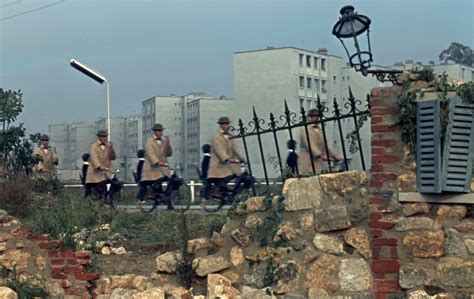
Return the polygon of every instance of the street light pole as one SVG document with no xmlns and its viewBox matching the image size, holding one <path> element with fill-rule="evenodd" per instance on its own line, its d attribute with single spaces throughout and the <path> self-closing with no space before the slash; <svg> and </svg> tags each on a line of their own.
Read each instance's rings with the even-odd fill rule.
<svg viewBox="0 0 474 299">
<path fill-rule="evenodd" d="M 107 105 L 107 124 L 108 138 L 110 142 L 111 140 L 111 132 L 110 103 L 110 93 L 109 82 L 106 77 L 87 65 L 83 64 L 78 61 L 74 59 L 71 59 L 70 62 L 71 67 L 75 68 L 77 70 L 92 79 L 101 84 L 102 84 L 106 83 Z"/>
</svg>

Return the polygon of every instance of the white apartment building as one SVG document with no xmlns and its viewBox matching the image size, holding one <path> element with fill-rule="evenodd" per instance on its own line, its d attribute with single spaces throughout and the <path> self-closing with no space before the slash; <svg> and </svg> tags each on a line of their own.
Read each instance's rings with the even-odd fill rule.
<svg viewBox="0 0 474 299">
<path fill-rule="evenodd" d="M 412 60 L 406 60 L 403 62 L 398 62 L 389 68 L 401 70 L 409 70 L 419 68 L 431 68 L 435 74 L 440 75 L 446 73 L 450 77 L 457 80 L 461 80 L 466 82 L 470 81 L 474 81 L 474 67 L 456 63 L 449 63 L 437 64 L 433 61 L 429 61 L 428 65 L 420 62 L 415 62 Z"/>
<path fill-rule="evenodd" d="M 173 153 L 169 160 L 170 164 L 175 168 L 179 167 L 184 177 L 188 179 L 194 179 L 197 177 L 196 170 L 196 164 L 200 163 L 201 155 L 201 146 L 206 143 L 210 143 L 214 134 L 217 129 L 217 120 L 222 114 L 233 118 L 234 101 L 225 97 L 215 98 L 207 95 L 201 92 L 193 92 L 182 96 L 171 95 L 169 96 L 156 96 L 144 101 L 143 102 L 143 131 L 144 143 L 152 134 L 152 128 L 155 123 L 160 123 L 165 127 L 164 134 L 170 137 Z"/>
<path fill-rule="evenodd" d="M 329 108 L 329 114 L 333 114 L 333 102 L 335 98 L 342 109 L 349 95 L 348 87 L 350 86 L 355 97 L 363 101 L 365 107 L 366 94 L 370 93 L 370 89 L 382 85 L 373 77 L 365 77 L 346 66 L 341 57 L 331 55 L 324 49 L 313 51 L 292 47 L 277 48 L 271 47 L 260 50 L 238 52 L 234 53 L 234 86 L 235 102 L 238 115 L 248 122 L 252 117 L 252 106 L 256 109 L 258 116 L 268 121 L 270 112 L 278 118 L 284 112 L 284 100 L 286 99 L 290 110 L 296 113 L 299 119 L 301 106 L 307 111 L 316 107 L 316 101 L 318 93 L 323 103 Z M 252 163 L 252 171 L 259 177 L 263 177 L 263 169 L 256 137 L 251 137 L 249 144 L 250 159 Z M 370 166 L 370 119 L 361 130 L 361 136 L 364 146 L 364 158 L 367 170 Z M 342 154 L 341 143 L 338 130 L 334 130 L 334 123 L 327 123 L 327 136 L 335 149 Z M 262 137 L 265 157 L 276 157 L 276 149 L 272 135 Z M 286 141 L 290 139 L 288 131 L 278 133 L 280 153 L 286 158 Z M 352 120 L 347 119 L 342 122 L 343 133 L 344 137 L 355 128 Z M 347 153 L 348 156 L 353 158 L 352 167 L 361 170 L 360 155 Z M 279 169 L 267 162 L 267 171 L 271 177 L 279 175 Z M 295 130 L 293 136 L 297 141 L 299 130 Z"/>
</svg>

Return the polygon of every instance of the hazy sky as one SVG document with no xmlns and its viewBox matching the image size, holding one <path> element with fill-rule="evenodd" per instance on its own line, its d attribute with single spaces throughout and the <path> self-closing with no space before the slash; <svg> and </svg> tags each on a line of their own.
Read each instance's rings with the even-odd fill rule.
<svg viewBox="0 0 474 299">
<path fill-rule="evenodd" d="M 45 131 L 50 123 L 81 121 L 92 121 L 105 114 L 105 88 L 70 67 L 69 60 L 75 58 L 97 69 L 109 79 L 111 88 L 112 116 L 141 113 L 141 101 L 156 95 L 180 94 L 192 91 L 203 91 L 215 96 L 233 96 L 233 52 L 269 47 L 293 46 L 313 50 L 326 46 L 331 54 L 344 55 L 342 47 L 331 33 L 332 27 L 338 19 L 340 6 L 350 3 L 355 6 L 355 10 L 372 18 L 371 35 L 375 64 L 387 65 L 406 59 L 425 62 L 437 59 L 439 53 L 454 41 L 473 47 L 473 0 L 417 1 L 238 1 L 222 1 L 66 0 L 60 4 L 12 18 L 11 16 L 52 4 L 61 0 L 0 0 L 0 87 L 7 89 L 20 89 L 24 92 L 25 109 L 21 119 L 30 131 Z"/>
</svg>

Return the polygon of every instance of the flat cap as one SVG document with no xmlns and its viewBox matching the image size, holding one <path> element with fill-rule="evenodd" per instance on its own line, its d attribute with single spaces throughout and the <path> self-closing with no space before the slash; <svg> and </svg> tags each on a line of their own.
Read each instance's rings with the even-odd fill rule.
<svg viewBox="0 0 474 299">
<path fill-rule="evenodd" d="M 316 109 L 310 109 L 307 114 L 309 116 L 318 116 L 320 115 L 318 110 Z"/>
<path fill-rule="evenodd" d="M 108 135 L 107 131 L 105 130 L 98 130 L 97 134 L 95 135 L 100 136 L 102 136 L 107 137 Z"/>
<path fill-rule="evenodd" d="M 40 140 L 43 141 L 44 140 L 45 141 L 49 140 L 49 136 L 45 134 L 41 135 L 41 136 Z"/>
<path fill-rule="evenodd" d="M 153 132 L 154 131 L 163 131 L 165 129 L 162 124 L 158 123 L 156 124 L 152 127 Z"/>
<path fill-rule="evenodd" d="M 223 116 L 219 118 L 217 123 L 219 124 L 223 124 L 227 123 L 227 124 L 231 122 L 229 118 L 230 117 L 224 116 Z"/>
</svg>

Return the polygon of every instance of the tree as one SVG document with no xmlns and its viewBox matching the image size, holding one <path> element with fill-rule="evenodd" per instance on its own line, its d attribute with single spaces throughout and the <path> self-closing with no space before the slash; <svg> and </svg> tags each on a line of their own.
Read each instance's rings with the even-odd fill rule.
<svg viewBox="0 0 474 299">
<path fill-rule="evenodd" d="M 21 122 L 18 126 L 13 125 L 23 110 L 24 105 L 22 99 L 23 95 L 20 90 L 16 91 L 5 91 L 0 87 L 0 169 L 7 172 L 29 174 L 32 166 L 39 162 L 39 157 L 33 157 L 34 146 L 39 140 L 39 133 L 31 135 L 27 138 L 26 134 L 26 130 Z"/>
<path fill-rule="evenodd" d="M 474 54 L 472 50 L 469 46 L 465 46 L 459 43 L 452 42 L 448 49 L 443 50 L 440 54 L 439 57 L 440 62 L 445 63 L 452 61 L 456 63 L 463 64 L 469 66 L 473 66 L 474 58 Z"/>
</svg>

